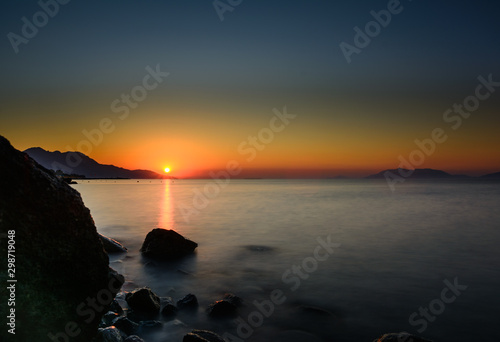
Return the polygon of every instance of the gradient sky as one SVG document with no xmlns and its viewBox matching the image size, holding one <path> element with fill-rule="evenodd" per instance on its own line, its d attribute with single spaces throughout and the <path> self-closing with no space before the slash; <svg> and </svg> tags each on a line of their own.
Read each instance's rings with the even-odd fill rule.
<svg viewBox="0 0 500 342">
<path fill-rule="evenodd" d="M 364 30 L 366 24 L 374 19 L 370 12 L 384 10 L 392 1 L 282 1 L 244 0 L 220 19 L 211 1 L 72 1 L 59 7 L 58 13 L 16 52 L 9 41 L 9 32 L 22 36 L 23 16 L 30 21 L 41 8 L 37 1 L 9 1 L 3 3 L 0 25 L 3 36 L 0 46 L 1 80 L 0 132 L 19 150 L 37 146 L 50 150 L 80 150 L 101 163 L 158 171 L 169 165 L 176 177 L 200 177 L 210 171 L 224 169 L 229 160 L 236 160 L 244 171 L 239 176 L 313 177 L 345 175 L 362 176 L 400 165 L 399 155 L 407 159 L 417 147 L 414 141 L 428 139 L 434 129 L 441 128 L 448 137 L 417 166 L 473 175 L 500 171 L 500 87 L 454 130 L 454 113 L 448 123 L 443 120 L 443 113 L 474 94 L 480 76 L 500 81 L 500 4 L 493 1 L 400 1 L 401 12 L 392 16 L 391 21 L 348 63 L 339 46 L 343 42 L 354 45 L 355 25 Z M 111 107 L 111 103 L 141 84 L 148 66 L 155 68 L 159 63 L 161 71 L 171 73 L 123 119 Z M 297 116 L 251 159 L 238 148 L 269 125 L 274 109 L 284 109 Z M 98 129 L 102 119 L 111 120 L 114 130 L 103 134 L 102 141 L 92 143 L 81 131 Z"/>
</svg>

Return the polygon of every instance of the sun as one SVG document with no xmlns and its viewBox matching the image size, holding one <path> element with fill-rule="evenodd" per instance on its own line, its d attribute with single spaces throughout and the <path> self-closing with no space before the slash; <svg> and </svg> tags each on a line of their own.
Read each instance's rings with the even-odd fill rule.
<svg viewBox="0 0 500 342">
<path fill-rule="evenodd" d="M 167 167 L 163 170 L 167 173 L 169 173 L 171 171 L 169 167 Z"/>
</svg>

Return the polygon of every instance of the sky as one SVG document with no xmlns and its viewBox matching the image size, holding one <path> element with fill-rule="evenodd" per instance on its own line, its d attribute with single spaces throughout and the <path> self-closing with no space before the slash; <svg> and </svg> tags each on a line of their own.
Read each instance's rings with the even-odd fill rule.
<svg viewBox="0 0 500 342">
<path fill-rule="evenodd" d="M 148 169 L 158 172 L 169 166 L 172 175 L 181 178 L 202 177 L 238 164 L 238 177 L 309 177 L 362 176 L 397 167 L 441 169 L 451 173 L 479 175 L 500 171 L 500 71 L 499 4 L 492 1 L 355 1 L 299 0 L 283 1 L 246 0 L 126 1 L 31 0 L 4 2 L 0 17 L 1 34 L 0 131 L 19 151 L 38 146 L 51 151 L 81 151 L 99 162 L 134 169 Z"/>
</svg>

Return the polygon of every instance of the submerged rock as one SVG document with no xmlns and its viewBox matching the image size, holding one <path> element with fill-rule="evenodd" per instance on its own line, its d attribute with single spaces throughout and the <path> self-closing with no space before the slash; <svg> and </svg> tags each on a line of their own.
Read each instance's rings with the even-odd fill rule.
<svg viewBox="0 0 500 342">
<path fill-rule="evenodd" d="M 205 330 L 194 330 L 183 337 L 183 342 L 224 342 L 224 339 L 218 335 L 213 332 Z"/>
<path fill-rule="evenodd" d="M 431 342 L 433 341 L 423 338 L 410 334 L 406 332 L 401 332 L 399 333 L 391 333 L 385 334 L 379 338 L 373 341 L 374 342 Z"/>
<path fill-rule="evenodd" d="M 193 294 L 189 294 L 177 301 L 177 305 L 178 309 L 196 309 L 198 306 L 198 302 L 197 297 Z"/>
<path fill-rule="evenodd" d="M 92 310 L 93 316 L 77 314 L 77 307 L 83 303 L 82 310 L 91 310 L 87 303 L 88 298 L 100 304 L 99 297 L 111 300 L 119 289 L 118 284 L 110 286 L 108 270 L 109 259 L 101 243 L 89 210 L 85 206 L 79 193 L 50 171 L 41 166 L 25 154 L 13 148 L 5 138 L 0 136 L 0 219 L 1 231 L 5 234 L 0 245 L 0 255 L 5 259 L 7 255 L 7 239 L 15 240 L 16 270 L 15 279 L 21 279 L 16 285 L 17 294 L 16 303 L 16 341 L 27 341 L 64 340 L 67 330 L 77 327 L 81 332 L 70 340 L 89 342 L 97 333 L 97 328 L 106 309 Z M 0 298 L 8 298 L 7 286 L 0 286 Z M 76 325 L 72 328 L 66 326 L 71 321 Z"/>
<path fill-rule="evenodd" d="M 169 230 L 157 228 L 149 232 L 146 237 L 141 248 L 141 251 L 144 256 L 165 260 L 170 260 L 179 258 L 187 255 L 193 253 L 198 244 L 184 237 L 173 230 Z"/>
<path fill-rule="evenodd" d="M 126 300 L 130 308 L 137 311 L 148 313 L 158 313 L 160 309 L 160 298 L 150 289 L 146 287 L 134 290 L 126 295 Z"/>
<path fill-rule="evenodd" d="M 99 237 L 101 241 L 106 252 L 111 253 L 122 253 L 127 252 L 127 248 L 126 248 L 116 240 L 112 239 L 101 234 L 99 234 Z"/>
</svg>

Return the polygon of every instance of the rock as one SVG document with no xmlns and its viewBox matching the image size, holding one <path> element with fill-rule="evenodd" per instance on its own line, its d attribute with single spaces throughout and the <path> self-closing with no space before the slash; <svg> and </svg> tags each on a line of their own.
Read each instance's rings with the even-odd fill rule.
<svg viewBox="0 0 500 342">
<path fill-rule="evenodd" d="M 144 340 L 136 335 L 131 335 L 133 336 L 129 336 L 123 341 L 126 342 L 145 342 Z"/>
<path fill-rule="evenodd" d="M 210 304 L 207 310 L 208 315 L 212 317 L 232 317 L 236 316 L 237 312 L 237 306 L 232 303 L 226 300 L 219 300 L 212 304 Z"/>
<path fill-rule="evenodd" d="M 150 321 L 141 321 L 139 325 L 138 332 L 140 335 L 145 333 L 149 333 L 160 330 L 163 328 L 163 324 L 161 322 L 153 320 L 148 320 Z"/>
<path fill-rule="evenodd" d="M 183 236 L 172 230 L 156 228 L 149 232 L 146 237 L 141 248 L 141 251 L 144 256 L 165 260 L 170 260 L 179 258 L 187 255 L 193 253 L 198 244 L 183 237 Z"/>
<path fill-rule="evenodd" d="M 242 299 L 234 294 L 230 293 L 226 293 L 223 298 L 223 300 L 225 300 L 229 302 L 237 307 L 241 306 L 243 301 L 242 300 Z"/>
<path fill-rule="evenodd" d="M 374 342 L 433 342 L 430 340 L 426 339 L 410 334 L 406 332 L 401 332 L 399 333 L 393 333 L 385 334 L 379 338 L 373 341 Z"/>
<path fill-rule="evenodd" d="M 117 283 L 111 287 L 109 273 L 109 258 L 104 250 L 89 210 L 85 206 L 79 193 L 50 171 L 42 167 L 27 155 L 13 148 L 5 138 L 0 136 L 0 222 L 2 233 L 15 232 L 12 236 L 15 242 L 16 271 L 15 278 L 22 280 L 16 284 L 17 295 L 16 302 L 16 341 L 43 341 L 48 339 L 63 340 L 66 336 L 66 324 L 74 321 L 80 332 L 72 341 L 90 341 L 97 333 L 97 328 L 102 316 L 107 310 L 95 310 L 86 304 L 88 297 L 100 304 L 99 298 L 113 298 L 119 289 Z M 7 234 L 5 234 L 0 245 L 0 254 L 4 259 L 7 255 Z M 0 298 L 8 298 L 7 286 L 0 286 Z M 77 308 L 83 303 L 88 314 L 77 314 Z M 6 272 L 0 278 L 5 283 Z"/>
<path fill-rule="evenodd" d="M 131 335 L 136 333 L 140 325 L 136 323 L 125 317 L 120 317 L 114 322 L 114 326 L 122 331 L 127 335 Z"/>
<path fill-rule="evenodd" d="M 177 307 L 179 310 L 186 309 L 196 309 L 198 306 L 198 302 L 197 297 L 193 294 L 189 294 L 177 301 Z"/>
<path fill-rule="evenodd" d="M 164 317 L 171 318 L 176 315 L 178 310 L 173 301 L 172 298 L 168 297 L 163 297 L 165 298 L 161 298 L 163 307 L 161 310 L 161 313 Z"/>
<path fill-rule="evenodd" d="M 130 308 L 134 310 L 146 313 L 158 313 L 160 309 L 160 298 L 150 289 L 146 287 L 134 290 L 126 295 L 126 300 Z"/>
<path fill-rule="evenodd" d="M 97 342 L 123 342 L 123 339 L 122 335 L 119 330 L 115 327 L 108 327 L 103 329 L 99 329 L 96 339 Z"/>
<path fill-rule="evenodd" d="M 122 253 L 127 252 L 127 248 L 126 248 L 121 244 L 115 240 L 107 237 L 99 233 L 99 237 L 101 241 L 106 252 L 111 253 Z"/>
<path fill-rule="evenodd" d="M 120 316 L 116 313 L 111 311 L 108 311 L 102 318 L 101 320 L 100 327 L 103 328 L 113 325 L 113 322 Z"/>
<path fill-rule="evenodd" d="M 109 310 L 118 314 L 121 315 L 124 313 L 123 309 L 119 303 L 115 300 L 113 300 L 110 305 Z"/>
<path fill-rule="evenodd" d="M 218 335 L 210 331 L 202 330 L 194 330 L 183 337 L 183 342 L 224 342 L 224 339 Z"/>
</svg>

